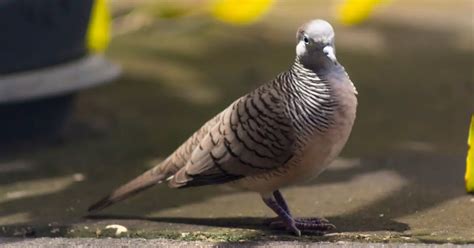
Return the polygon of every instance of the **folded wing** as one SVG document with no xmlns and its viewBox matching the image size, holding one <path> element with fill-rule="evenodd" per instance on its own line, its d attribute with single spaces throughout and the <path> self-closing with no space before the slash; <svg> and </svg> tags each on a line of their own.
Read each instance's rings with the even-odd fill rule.
<svg viewBox="0 0 474 248">
<path fill-rule="evenodd" d="M 284 102 L 275 88 L 267 84 L 236 101 L 221 113 L 215 117 L 206 130 L 200 130 L 199 140 L 196 140 L 195 145 L 191 148 L 187 158 L 183 159 L 182 167 L 170 178 L 169 185 L 175 188 L 223 183 L 239 179 L 246 176 L 254 175 L 276 169 L 282 166 L 293 156 L 294 144 L 294 136 L 290 120 L 287 116 Z"/>
</svg>

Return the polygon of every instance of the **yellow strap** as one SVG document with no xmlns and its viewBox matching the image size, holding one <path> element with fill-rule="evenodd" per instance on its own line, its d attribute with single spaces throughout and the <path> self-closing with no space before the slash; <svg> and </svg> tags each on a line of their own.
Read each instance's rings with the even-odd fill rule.
<svg viewBox="0 0 474 248">
<path fill-rule="evenodd" d="M 87 47 L 90 52 L 103 52 L 107 47 L 109 43 L 110 39 L 110 33 L 109 29 L 110 25 L 110 14 L 108 10 L 106 0 L 94 0 L 92 8 L 90 21 L 86 37 Z"/>
</svg>

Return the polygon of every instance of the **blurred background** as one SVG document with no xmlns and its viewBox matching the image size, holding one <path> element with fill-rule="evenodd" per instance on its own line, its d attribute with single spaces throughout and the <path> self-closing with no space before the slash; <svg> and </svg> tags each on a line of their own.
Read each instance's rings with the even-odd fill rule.
<svg viewBox="0 0 474 248">
<path fill-rule="evenodd" d="M 34 137 L 46 127 L 33 124 L 41 120 L 52 120 L 60 111 L 54 110 L 52 115 L 27 115 L 30 119 L 15 119 L 11 109 L 32 101 L 28 98 L 0 105 L 1 121 L 15 120 L 2 130 L 5 136 L 0 145 L 0 225 L 13 228 L 3 232 L 11 234 L 19 226 L 28 226 L 43 230 L 51 223 L 64 227 L 78 224 L 88 205 L 108 191 L 162 160 L 204 122 L 236 99 L 290 67 L 295 55 L 295 34 L 298 27 L 309 19 L 320 18 L 328 20 L 335 28 L 338 60 L 344 65 L 359 93 L 358 116 L 349 142 L 334 167 L 314 182 L 289 189 L 288 199 L 300 215 L 326 215 L 345 231 L 375 231 L 388 229 L 398 231 L 435 229 L 452 231 L 462 239 L 472 234 L 472 217 L 465 216 L 472 204 L 464 191 L 464 175 L 467 133 L 470 119 L 474 111 L 473 42 L 473 1 L 469 0 L 362 0 L 333 1 L 305 0 L 286 1 L 140 0 L 116 0 L 102 3 L 110 17 L 101 17 L 105 26 L 110 25 L 110 35 L 99 37 L 98 46 L 91 45 L 87 27 L 78 37 L 82 53 L 70 57 L 69 64 L 84 58 L 99 57 L 100 63 L 91 71 L 80 71 L 57 85 L 70 84 L 77 78 L 92 76 L 87 87 L 74 87 L 49 95 L 33 97 L 32 112 L 37 113 L 37 103 L 74 94 L 74 100 L 68 101 L 67 114 L 47 137 Z M 226 198 L 223 190 L 210 188 L 170 191 L 161 186 L 111 209 L 108 213 L 164 218 L 171 222 L 187 222 L 173 217 L 219 217 L 223 223 L 235 221 L 230 217 L 270 215 L 257 197 L 244 193 L 235 193 L 233 199 Z M 238 209 L 234 202 L 249 198 L 253 209 Z M 11 70 L 0 74 L 0 80 L 10 79 L 22 70 Z M 47 43 L 60 44 L 67 39 L 60 35 L 43 40 Z M 63 12 L 45 14 L 39 7 L 32 16 L 61 16 Z M 94 12 L 90 6 L 84 12 L 86 26 Z M 307 194 L 320 196 L 318 201 L 305 204 Z M 64 101 L 47 106 L 48 110 L 65 107 Z M 226 206 L 209 212 L 209 203 Z M 36 59 L 33 52 L 23 58 L 27 62 Z M 64 30 L 80 30 L 72 26 L 63 26 Z M 98 32 L 103 35 L 108 28 L 102 27 Z M 64 62 L 58 60 L 55 69 Z M 111 84 L 101 85 L 114 79 Z"/>
</svg>

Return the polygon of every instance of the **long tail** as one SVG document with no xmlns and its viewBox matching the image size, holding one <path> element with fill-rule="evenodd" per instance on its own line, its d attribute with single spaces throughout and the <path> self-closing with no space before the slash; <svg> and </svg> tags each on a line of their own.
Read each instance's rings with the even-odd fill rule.
<svg viewBox="0 0 474 248">
<path fill-rule="evenodd" d="M 165 175 L 158 173 L 154 168 L 149 170 L 122 186 L 117 189 L 99 201 L 88 208 L 89 212 L 99 211 L 115 203 L 123 200 L 138 193 L 155 185 L 161 182 L 165 179 Z"/>
</svg>

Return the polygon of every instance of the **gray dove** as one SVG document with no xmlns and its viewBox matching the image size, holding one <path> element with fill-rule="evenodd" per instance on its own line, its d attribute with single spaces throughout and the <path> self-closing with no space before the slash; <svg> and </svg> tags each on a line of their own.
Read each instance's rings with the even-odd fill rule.
<svg viewBox="0 0 474 248">
<path fill-rule="evenodd" d="M 269 224 L 274 227 L 285 228 L 296 235 L 301 235 L 301 230 L 324 232 L 335 227 L 323 218 L 297 218 L 293 217 L 279 189 L 292 184 L 308 180 L 320 174 L 340 152 L 348 139 L 356 116 L 357 92 L 344 68 L 336 59 L 334 43 L 334 32 L 332 26 L 326 21 L 317 19 L 310 21 L 299 28 L 297 32 L 296 59 L 290 69 L 280 74 L 273 80 L 242 96 L 221 112 L 208 121 L 162 162 L 114 191 L 103 199 L 91 206 L 88 211 L 100 210 L 152 186 L 165 182 L 172 188 L 180 188 L 216 184 L 226 184 L 239 189 L 253 191 L 259 193 L 264 203 L 279 216 Z"/>
</svg>

